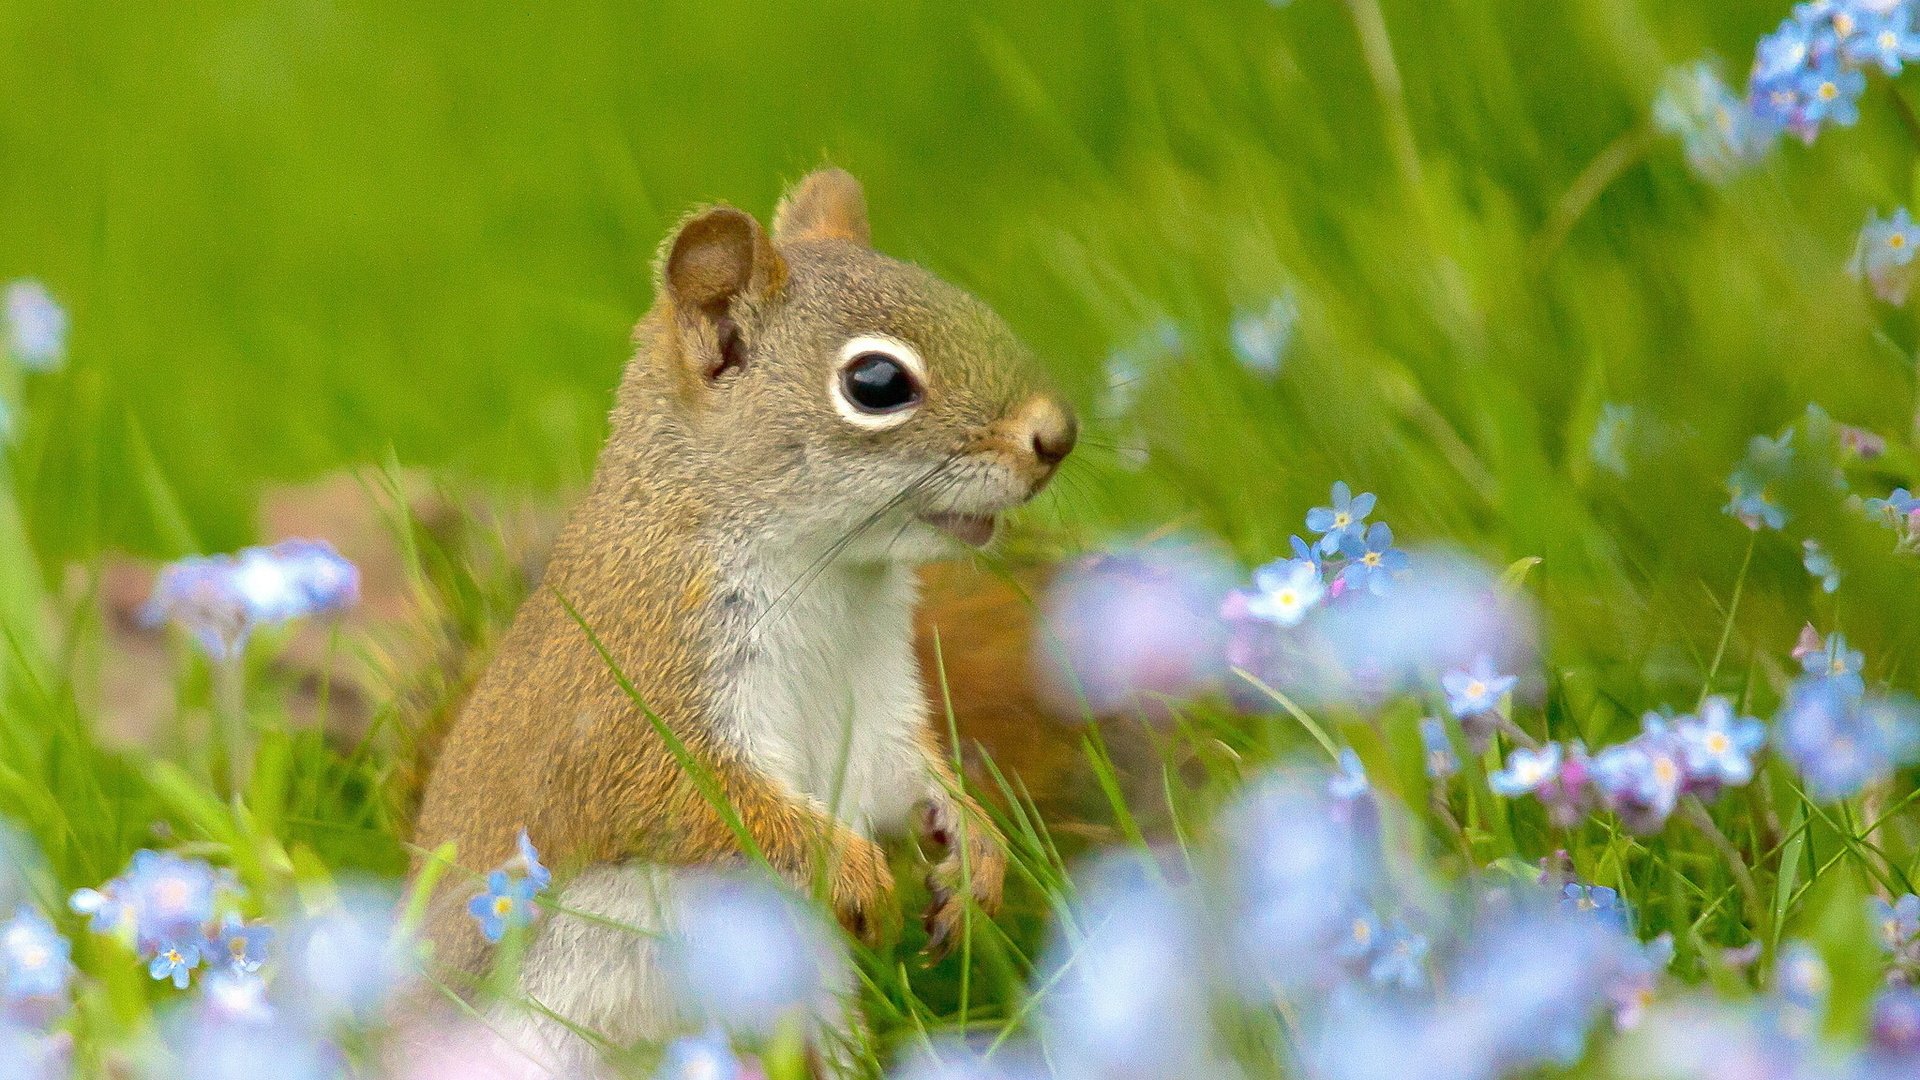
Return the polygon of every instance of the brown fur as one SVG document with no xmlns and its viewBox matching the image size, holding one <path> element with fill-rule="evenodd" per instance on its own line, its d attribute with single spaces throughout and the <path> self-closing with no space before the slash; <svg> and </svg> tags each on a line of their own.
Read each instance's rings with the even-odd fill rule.
<svg viewBox="0 0 1920 1080">
<path fill-rule="evenodd" d="M 1030 416 L 1041 407 L 1023 350 L 983 305 L 918 270 L 865 251 L 865 202 L 851 177 L 829 171 L 804 181 L 783 205 L 771 240 L 744 212 L 721 207 L 689 217 L 663 251 L 657 304 L 635 332 L 638 345 L 613 409 L 610 438 L 590 489 L 556 540 L 545 580 L 523 606 L 447 733 L 426 784 L 414 840 L 423 853 L 451 840 L 460 866 L 477 873 L 510 856 L 517 830 L 527 829 L 560 872 L 634 858 L 683 866 L 735 860 L 742 845 L 648 719 L 650 712 L 715 779 L 748 835 L 772 866 L 799 883 L 825 876 L 831 902 L 848 927 L 870 935 L 880 926 L 894 885 L 883 849 L 762 776 L 714 734 L 720 660 L 742 632 L 716 573 L 716 543 L 759 535 L 774 509 L 819 498 L 833 478 L 820 467 L 881 469 L 952 453 L 1003 459 L 1038 491 L 1058 461 L 1034 461 Z M 793 402 L 814 391 L 813 369 L 791 361 L 846 331 L 844 310 L 910 340 L 944 376 L 928 390 L 928 423 L 893 435 L 861 436 L 797 410 Z M 928 770 L 953 796 L 928 805 L 928 835 L 954 848 L 930 874 L 936 891 L 929 927 L 944 942 L 970 894 L 990 910 L 998 903 L 1004 856 L 984 813 L 958 790 L 936 732 L 926 732 Z M 448 967 L 477 975 L 489 955 L 455 887 L 436 904 L 428 930 Z M 755 358 L 750 378 L 725 363 L 730 334 L 740 334 Z M 1044 399 L 1064 429 L 1051 432 L 1072 446 L 1071 415 Z M 638 691 L 644 713 L 620 684 L 615 669 Z"/>
</svg>

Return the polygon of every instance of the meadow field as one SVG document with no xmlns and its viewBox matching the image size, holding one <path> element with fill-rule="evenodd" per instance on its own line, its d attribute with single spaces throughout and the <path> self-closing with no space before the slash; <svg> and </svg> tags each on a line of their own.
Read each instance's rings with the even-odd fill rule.
<svg viewBox="0 0 1920 1080">
<path fill-rule="evenodd" d="M 527 589 L 552 517 L 588 480 L 662 239 L 691 206 L 726 200 L 766 219 L 785 184 L 829 161 L 865 183 L 876 245 L 978 293 L 1032 346 L 1082 415 L 1084 442 L 986 570 L 1042 568 L 1036 679 L 1063 678 L 1078 706 L 1051 731 L 1091 782 L 1071 823 L 1013 774 L 973 770 L 1014 854 L 1007 908 L 929 966 L 915 921 L 877 950 L 855 945 L 757 891 L 702 971 L 712 1032 L 674 1047 L 606 1046 L 621 1076 L 796 1078 L 806 1070 L 779 995 L 820 989 L 796 957 L 847 956 L 871 1030 L 855 1053 L 865 1075 L 944 1078 L 1888 1078 L 1920 1075 L 1920 698 L 1920 334 L 1909 304 L 1920 180 L 1920 37 L 1908 0 L 1561 0 L 1214 0 L 1122 3 L 590 2 L 517 8 L 286 0 L 154 9 L 74 1 L 0 4 L 0 275 L 8 340 L 0 355 L 0 919 L 0 1055 L 19 1076 L 534 1076 L 456 993 L 438 1051 L 396 1055 L 386 1007 L 418 979 L 404 799 L 410 724 L 458 692 L 444 657 L 484 651 Z M 160 567 L 297 538 L 339 548 L 255 551 L 282 573 L 314 573 L 291 603 L 208 634 L 185 591 L 153 593 Z M 516 942 L 553 912 L 534 861 L 511 868 L 504 938 Z M 158 896 L 192 901 L 169 928 Z M 448 874 L 442 889 L 504 888 Z"/>
</svg>

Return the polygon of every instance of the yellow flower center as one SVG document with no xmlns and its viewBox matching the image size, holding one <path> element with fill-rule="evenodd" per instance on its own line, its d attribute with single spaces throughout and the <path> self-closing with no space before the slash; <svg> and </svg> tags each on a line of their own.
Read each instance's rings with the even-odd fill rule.
<svg viewBox="0 0 1920 1080">
<path fill-rule="evenodd" d="M 1882 49 L 1892 51 L 1898 46 L 1898 35 L 1893 30 L 1885 30 L 1879 36 L 1878 41 Z"/>
<path fill-rule="evenodd" d="M 1336 513 L 1334 520 L 1335 529 L 1347 527 L 1351 522 L 1351 517 L 1347 512 Z"/>
<path fill-rule="evenodd" d="M 1369 551 L 1361 557 L 1361 562 L 1370 567 L 1377 567 L 1381 565 L 1382 559 L 1380 553 Z"/>
<path fill-rule="evenodd" d="M 1847 670 L 1847 665 L 1845 660 L 1841 658 L 1835 658 L 1830 663 L 1830 669 L 1833 674 L 1844 674 Z"/>
<path fill-rule="evenodd" d="M 1467 696 L 1471 698 L 1478 698 L 1482 697 L 1487 693 L 1488 687 L 1484 682 L 1477 680 L 1473 680 L 1468 683 L 1465 689 Z"/>
<path fill-rule="evenodd" d="M 247 951 L 247 944 L 245 938 L 236 936 L 230 939 L 229 946 L 230 954 L 237 960 L 245 958 Z"/>
<path fill-rule="evenodd" d="M 1669 758 L 1663 757 L 1655 760 L 1653 766 L 1654 776 L 1664 784 L 1675 780 L 1679 774 L 1675 763 Z"/>
<path fill-rule="evenodd" d="M 1722 732 L 1711 732 L 1704 740 L 1708 750 L 1716 755 L 1726 753 L 1731 747 L 1730 739 Z"/>
<path fill-rule="evenodd" d="M 500 896 L 495 899 L 493 906 L 494 912 L 497 916 L 505 917 L 511 914 L 513 910 L 513 899 L 509 896 Z"/>
<path fill-rule="evenodd" d="M 1833 101 L 1840 95 L 1837 85 L 1830 81 L 1821 83 L 1817 91 L 1817 96 L 1823 101 Z"/>
<path fill-rule="evenodd" d="M 1889 247 L 1897 250 L 1905 247 L 1907 243 L 1907 239 L 1903 232 L 1895 232 L 1889 236 L 1887 243 Z"/>
<path fill-rule="evenodd" d="M 1854 31 L 1855 25 L 1851 16 L 1844 13 L 1836 13 L 1831 20 L 1838 36 L 1843 37 L 1851 36 Z"/>
</svg>

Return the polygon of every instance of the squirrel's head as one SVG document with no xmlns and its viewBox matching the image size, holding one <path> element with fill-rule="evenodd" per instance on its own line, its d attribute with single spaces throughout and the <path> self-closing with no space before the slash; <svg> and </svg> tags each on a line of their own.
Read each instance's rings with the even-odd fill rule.
<svg viewBox="0 0 1920 1080">
<path fill-rule="evenodd" d="M 753 522 L 767 540 L 806 548 L 840 544 L 842 558 L 916 560 L 952 554 L 956 540 L 978 546 L 992 540 L 999 517 L 1041 491 L 1076 443 L 1073 412 L 1042 378 L 1030 353 L 986 304 L 918 267 L 883 256 L 871 249 L 864 194 L 852 175 L 829 168 L 806 177 L 782 199 L 770 234 L 749 214 L 721 205 L 687 217 L 661 250 L 655 308 L 641 328 L 642 348 L 630 370 L 615 424 L 617 444 L 623 419 L 648 421 L 631 436 L 650 443 L 649 462 L 708 494 L 708 504 L 734 522 Z"/>
</svg>

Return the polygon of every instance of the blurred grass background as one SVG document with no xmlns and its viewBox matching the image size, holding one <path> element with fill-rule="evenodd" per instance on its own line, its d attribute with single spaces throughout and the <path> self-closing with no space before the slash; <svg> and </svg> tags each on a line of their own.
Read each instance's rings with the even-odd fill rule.
<svg viewBox="0 0 1920 1080">
<path fill-rule="evenodd" d="M 1883 476 L 1855 476 L 1868 496 L 1902 480 L 1916 407 L 1911 318 L 1879 309 L 1844 270 L 1859 222 L 1907 197 L 1915 148 L 1877 83 L 1860 127 L 1794 146 L 1722 189 L 1705 184 L 1647 124 L 1649 105 L 1667 67 L 1713 52 L 1737 75 L 1788 4 L 1762 0 L 1679 6 L 1642 0 L 1326 0 L 1087 4 L 863 2 L 391 5 L 277 0 L 156 11 L 100 2 L 0 5 L 0 278 L 41 277 L 73 310 L 70 369 L 35 382 L 14 476 L 43 575 L 115 548 L 164 557 L 248 542 L 263 486 L 386 458 L 499 487 L 567 491 L 590 469 L 631 325 L 648 303 L 653 248 L 687 206 L 723 198 L 766 215 L 782 185 L 828 159 L 867 182 L 879 245 L 976 289 L 1031 341 L 1090 412 L 1101 395 L 1106 357 L 1173 319 L 1186 343 L 1151 364 L 1132 415 L 1095 442 L 1145 432 L 1152 454 L 1139 472 L 1092 447 L 1046 511 L 1078 542 L 1176 525 L 1218 534 L 1249 562 L 1274 555 L 1335 477 L 1376 492 L 1404 542 L 1459 544 L 1500 564 L 1531 555 L 1549 622 L 1552 697 L 1596 743 L 1657 701 L 1691 702 L 1708 670 L 1749 534 L 1717 511 L 1745 442 L 1820 405 L 1837 418 L 1897 436 Z M 1797 539 L 1760 538 L 1750 596 L 1719 687 L 1740 693 L 1808 618 L 1843 627 L 1895 676 L 1916 645 L 1918 588 L 1887 554 L 1888 534 L 1817 508 L 1804 514 L 1855 581 L 1835 607 L 1800 572 Z M 1302 308 L 1297 338 L 1276 380 L 1241 371 L 1228 346 L 1229 314 L 1291 289 Z M 1587 448 L 1606 402 L 1637 409 L 1624 478 L 1594 467 Z"/>
</svg>

